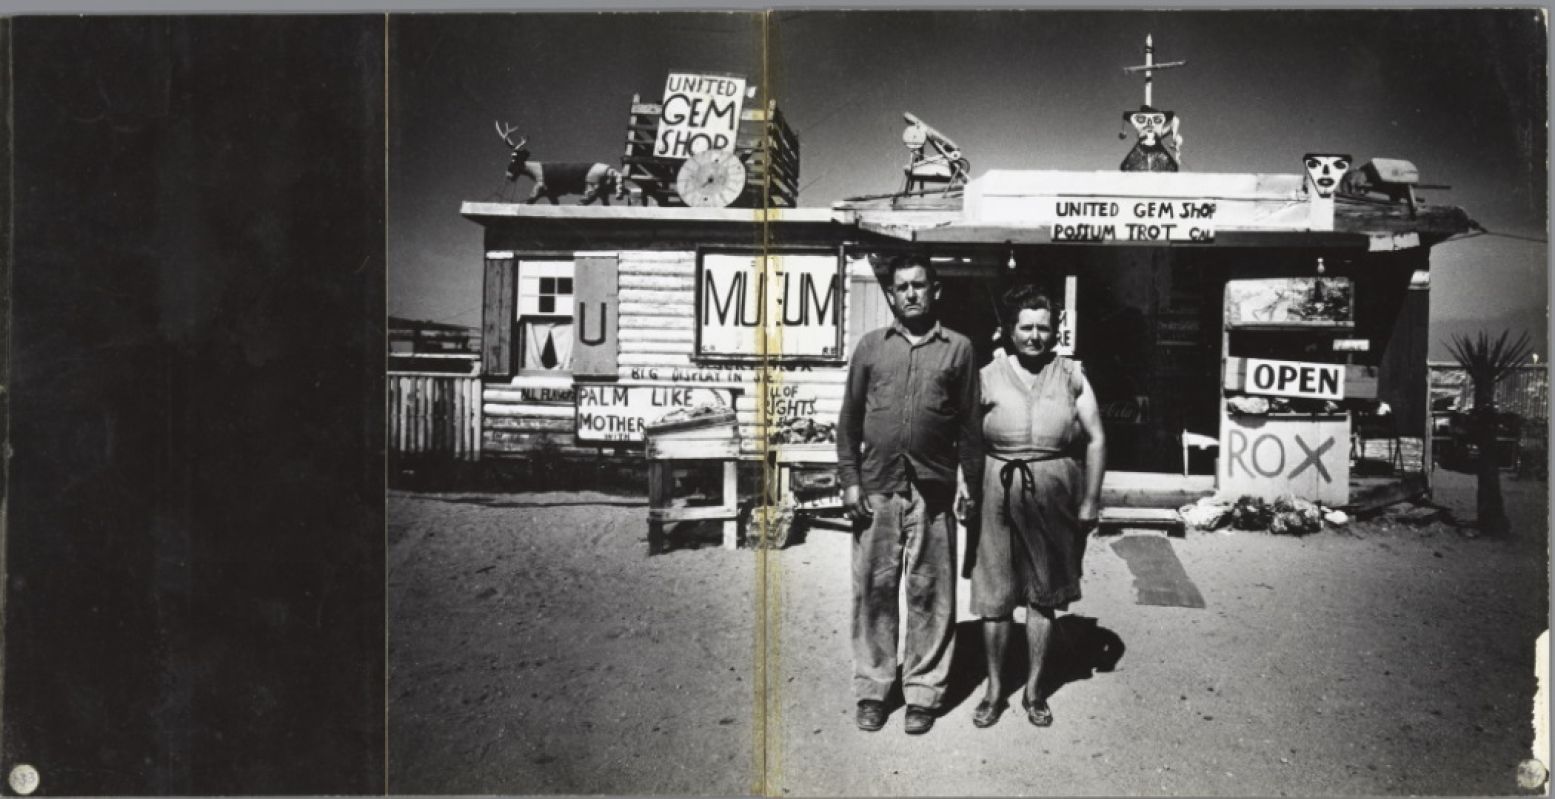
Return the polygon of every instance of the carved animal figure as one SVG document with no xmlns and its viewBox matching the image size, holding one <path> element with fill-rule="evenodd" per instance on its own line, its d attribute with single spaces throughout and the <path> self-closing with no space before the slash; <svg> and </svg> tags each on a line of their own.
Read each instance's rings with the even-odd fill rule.
<svg viewBox="0 0 1555 799">
<path fill-rule="evenodd" d="M 526 149 L 527 137 L 522 137 L 515 143 L 511 137 L 516 130 L 515 126 L 505 127 L 497 121 L 496 128 L 499 135 L 512 151 L 506 174 L 508 181 L 515 181 L 522 176 L 528 176 L 533 182 L 533 188 L 527 200 L 527 204 L 535 204 L 544 197 L 556 206 L 560 197 L 572 194 L 582 194 L 579 205 L 589 205 L 596 201 L 608 207 L 610 194 L 614 193 L 618 201 L 627 198 L 627 190 L 620 172 L 607 164 L 596 162 L 542 162 L 530 160 L 530 152 Z"/>
</svg>

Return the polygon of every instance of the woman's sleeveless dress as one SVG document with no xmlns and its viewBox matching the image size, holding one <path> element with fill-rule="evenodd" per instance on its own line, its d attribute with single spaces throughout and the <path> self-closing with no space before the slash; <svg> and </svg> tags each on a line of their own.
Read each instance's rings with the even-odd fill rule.
<svg viewBox="0 0 1555 799">
<path fill-rule="evenodd" d="M 1086 539 L 1079 525 L 1078 512 L 1084 485 L 1083 467 L 1075 455 L 1083 436 L 1075 405 L 1083 384 L 1078 365 L 1066 357 L 1055 356 L 1032 378 L 1012 357 L 997 357 L 980 372 L 986 459 L 980 533 L 972 575 L 972 611 L 982 618 L 1002 617 L 1021 604 L 1059 610 L 1080 597 L 1081 565 Z"/>
</svg>

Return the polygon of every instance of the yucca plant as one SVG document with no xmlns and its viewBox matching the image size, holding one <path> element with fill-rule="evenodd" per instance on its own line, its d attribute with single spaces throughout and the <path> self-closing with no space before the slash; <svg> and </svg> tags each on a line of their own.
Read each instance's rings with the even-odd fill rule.
<svg viewBox="0 0 1555 799">
<path fill-rule="evenodd" d="M 1472 338 L 1466 335 L 1454 335 L 1448 346 L 1450 352 L 1473 382 L 1474 406 L 1470 414 L 1470 435 L 1478 449 L 1476 504 L 1480 530 L 1488 535 L 1505 535 L 1510 529 L 1500 485 L 1500 469 L 1496 453 L 1497 422 L 1498 416 L 1495 400 L 1496 384 L 1526 362 L 1531 352 L 1531 343 L 1526 331 L 1513 341 L 1509 341 L 1510 331 L 1505 331 L 1493 341 L 1484 331 Z"/>
</svg>

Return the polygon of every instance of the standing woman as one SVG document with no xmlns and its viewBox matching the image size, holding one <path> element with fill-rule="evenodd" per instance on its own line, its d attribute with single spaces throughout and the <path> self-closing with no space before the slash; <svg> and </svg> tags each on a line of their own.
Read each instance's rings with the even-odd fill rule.
<svg viewBox="0 0 1555 799">
<path fill-rule="evenodd" d="M 980 371 L 982 426 L 986 456 L 980 537 L 972 573 L 971 609 L 982 619 L 988 671 L 987 692 L 972 717 L 976 727 L 991 727 L 1007 707 L 1001 669 L 1013 625 L 1013 609 L 1026 605 L 1026 635 L 1031 661 L 1022 703 L 1031 724 L 1049 727 L 1054 717 L 1038 686 L 1054 627 L 1054 615 L 1080 597 L 1081 562 L 1088 534 L 1097 527 L 1101 486 L 1105 469 L 1105 440 L 1096 398 L 1077 363 L 1054 352 L 1058 319 L 1048 298 L 1030 285 L 1013 288 L 1003 297 L 1003 319 L 1011 349 L 1009 357 L 996 357 Z"/>
</svg>

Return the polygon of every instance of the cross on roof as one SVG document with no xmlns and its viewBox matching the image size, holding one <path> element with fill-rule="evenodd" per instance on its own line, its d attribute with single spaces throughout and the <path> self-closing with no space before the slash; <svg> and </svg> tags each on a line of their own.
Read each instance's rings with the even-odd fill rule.
<svg viewBox="0 0 1555 799">
<path fill-rule="evenodd" d="M 1165 69 L 1180 67 L 1186 64 L 1185 60 L 1170 62 L 1154 63 L 1153 37 L 1147 34 L 1144 50 L 1145 56 L 1145 61 L 1143 65 L 1124 67 L 1124 73 L 1144 72 L 1144 105 L 1153 107 L 1152 92 L 1153 74 L 1154 70 Z"/>
</svg>

